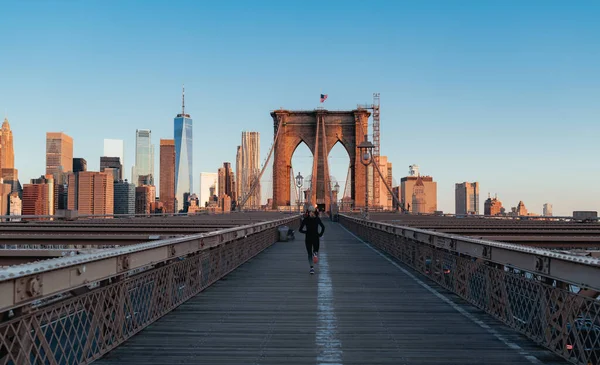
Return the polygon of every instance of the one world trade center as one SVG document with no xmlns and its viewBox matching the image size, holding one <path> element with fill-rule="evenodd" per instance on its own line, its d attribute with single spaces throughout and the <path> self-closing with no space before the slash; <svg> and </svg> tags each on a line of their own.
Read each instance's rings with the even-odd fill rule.
<svg viewBox="0 0 600 365">
<path fill-rule="evenodd" d="M 192 193 L 193 179 L 192 163 L 193 147 L 193 139 L 192 130 L 193 122 L 189 114 L 185 114 L 185 92 L 183 88 L 182 95 L 182 112 L 175 117 L 174 122 L 175 158 L 175 197 L 176 213 L 184 208 L 184 193 Z"/>
</svg>

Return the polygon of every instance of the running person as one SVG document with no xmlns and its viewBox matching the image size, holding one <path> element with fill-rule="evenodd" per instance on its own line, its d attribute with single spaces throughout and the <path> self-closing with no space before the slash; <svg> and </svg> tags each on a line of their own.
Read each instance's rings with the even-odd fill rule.
<svg viewBox="0 0 600 365">
<path fill-rule="evenodd" d="M 325 228 L 313 206 L 309 206 L 308 210 L 308 214 L 303 220 L 299 229 L 299 232 L 305 234 L 305 244 L 308 256 L 308 260 L 310 265 L 310 274 L 314 274 L 314 268 L 313 263 L 318 263 L 319 239 L 324 234 Z M 321 231 L 319 234 L 319 225 L 321 227 Z"/>
</svg>

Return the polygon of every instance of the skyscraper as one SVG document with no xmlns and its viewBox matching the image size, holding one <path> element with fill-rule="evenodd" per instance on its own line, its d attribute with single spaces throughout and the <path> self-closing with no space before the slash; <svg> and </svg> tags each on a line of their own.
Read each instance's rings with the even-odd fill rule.
<svg viewBox="0 0 600 365">
<path fill-rule="evenodd" d="M 223 167 L 218 169 L 218 194 L 219 198 L 225 195 L 229 196 L 234 201 L 235 188 L 234 183 L 234 174 L 231 168 L 231 163 L 227 162 L 223 162 Z"/>
<path fill-rule="evenodd" d="M 13 137 L 8 120 L 5 118 L 0 131 L 0 168 L 5 169 L 14 169 L 14 156 Z"/>
<path fill-rule="evenodd" d="M 145 185 L 136 187 L 135 200 L 135 210 L 136 214 L 151 214 L 151 204 L 155 202 L 155 186 Z"/>
<path fill-rule="evenodd" d="M 488 193 L 488 198 L 484 203 L 484 215 L 488 216 L 492 216 L 499 215 L 504 213 L 504 209 L 500 200 L 498 200 L 496 195 L 493 199 Z"/>
<path fill-rule="evenodd" d="M 518 206 L 517 204 L 516 215 L 519 216 L 527 216 L 528 214 L 527 208 L 526 208 L 524 203 L 522 202 L 524 201 L 519 201 Z"/>
<path fill-rule="evenodd" d="M 242 132 L 241 155 L 241 181 L 237 180 L 237 184 L 241 185 L 241 196 L 237 199 L 244 199 L 250 192 L 253 183 L 254 183 L 260 172 L 260 138 L 258 132 L 247 132 Z M 251 207 L 258 207 L 261 202 L 261 188 L 258 184 L 246 201 L 244 206 Z"/>
<path fill-rule="evenodd" d="M 392 187 L 393 180 L 392 177 L 392 163 L 388 161 L 388 156 L 379 156 L 379 169 L 383 178 L 378 179 L 380 184 L 379 191 L 379 207 L 385 210 L 391 210 L 393 206 L 393 200 L 392 195 L 387 189 L 386 184 Z M 376 169 L 373 174 L 378 174 Z M 373 204 L 377 204 L 374 201 Z"/>
<path fill-rule="evenodd" d="M 49 175 L 43 175 L 39 178 L 30 180 L 31 185 L 44 185 L 44 188 L 48 190 L 45 193 L 46 201 L 44 204 L 48 212 L 44 214 L 53 215 L 55 214 L 55 192 L 56 192 L 54 179 L 53 175 L 47 174 Z"/>
<path fill-rule="evenodd" d="M 437 209 L 437 182 L 434 182 L 432 176 L 421 176 L 417 165 L 409 165 L 409 175 L 405 177 L 401 178 L 400 191 L 400 202 L 405 210 L 411 211 L 413 188 L 417 181 L 418 177 L 420 177 L 424 186 L 424 193 L 426 197 L 426 206 L 425 213 L 434 213 Z"/>
<path fill-rule="evenodd" d="M 146 185 L 150 186 L 150 185 L 154 186 L 154 179 L 152 175 L 150 174 L 146 175 L 139 175 L 138 177 L 137 186 L 141 186 Z"/>
<path fill-rule="evenodd" d="M 132 169 L 132 177 L 131 182 L 136 183 L 140 175 L 152 175 L 154 178 L 154 146 L 151 142 L 151 130 L 136 130 L 136 137 L 135 164 Z"/>
<path fill-rule="evenodd" d="M 22 214 L 22 201 L 19 196 L 18 192 L 14 191 L 10 194 L 9 213 L 9 215 L 13 215 L 18 216 Z M 11 218 L 10 221 L 20 221 L 20 218 Z"/>
<path fill-rule="evenodd" d="M 192 133 L 193 122 L 189 114 L 185 114 L 185 109 L 184 88 L 182 94 L 182 112 L 174 118 L 175 161 L 175 196 L 179 210 L 183 209 L 183 204 L 184 200 L 183 193 L 192 193 L 193 181 L 193 161 L 192 157 L 193 153 L 193 137 Z"/>
<path fill-rule="evenodd" d="M 73 138 L 64 133 L 60 132 L 46 132 L 46 174 L 51 174 L 55 176 L 60 184 L 62 183 L 61 178 L 57 175 L 73 171 Z"/>
<path fill-rule="evenodd" d="M 243 198 L 242 189 L 242 153 L 241 146 L 237 146 L 236 153 L 236 163 L 235 178 L 237 182 L 236 187 L 236 195 L 241 199 Z"/>
<path fill-rule="evenodd" d="M 420 175 L 419 175 L 413 187 L 412 202 L 412 208 L 411 212 L 414 214 L 419 214 L 428 213 L 427 208 L 427 197 L 425 191 L 425 186 L 422 179 Z"/>
<path fill-rule="evenodd" d="M 22 215 L 50 215 L 48 200 L 48 194 L 50 190 L 48 184 L 23 184 Z"/>
<path fill-rule="evenodd" d="M 55 190 L 54 183 L 54 179 L 53 175 L 48 174 L 36 179 L 31 179 L 30 184 L 23 184 L 23 215 L 55 215 L 54 204 L 54 194 Z"/>
<path fill-rule="evenodd" d="M 54 186 L 54 211 L 63 210 L 67 209 L 68 205 L 68 186 L 66 182 L 64 184 L 60 184 L 56 183 Z"/>
<path fill-rule="evenodd" d="M 223 196 L 225 195 L 226 185 L 226 171 L 224 167 L 220 167 L 217 172 L 218 174 L 217 193 L 216 193 L 219 198 L 219 199 Z"/>
<path fill-rule="evenodd" d="M 392 189 L 394 181 L 393 180 L 393 169 L 392 162 L 388 161 L 385 167 L 386 167 L 387 172 L 386 181 L 389 188 Z M 394 201 L 392 193 L 390 193 L 385 187 L 385 191 L 387 191 L 387 196 L 388 204 L 387 204 L 389 208 L 394 209 Z"/>
<path fill-rule="evenodd" d="M 122 165 L 120 174 L 121 174 L 120 179 L 125 179 L 125 172 L 122 168 L 125 166 L 124 155 L 124 145 L 123 140 L 111 139 L 104 139 L 104 147 L 103 156 L 108 157 L 119 157 L 121 166 Z"/>
<path fill-rule="evenodd" d="M 87 161 L 83 158 L 73 158 L 73 172 L 83 172 L 87 171 Z"/>
<path fill-rule="evenodd" d="M 472 183 L 466 182 L 461 183 L 455 183 L 455 214 L 460 215 L 472 214 L 479 215 L 479 183 L 477 182 Z"/>
<path fill-rule="evenodd" d="M 199 205 L 204 206 L 212 197 L 211 192 L 211 188 L 214 188 L 214 194 L 218 194 L 218 173 L 210 172 L 201 172 L 200 175 Z"/>
<path fill-rule="evenodd" d="M 552 212 L 553 208 L 552 204 L 548 203 L 545 203 L 543 206 L 543 216 L 552 216 L 553 214 Z"/>
<path fill-rule="evenodd" d="M 7 184 L 3 183 L 0 179 L 0 215 L 8 215 L 9 213 L 10 201 L 10 196 L 12 188 L 11 184 Z M 0 221 L 4 221 L 4 219 L 0 219 Z"/>
<path fill-rule="evenodd" d="M 113 157 L 103 156 L 100 159 L 100 172 L 106 172 L 108 171 L 113 172 L 114 170 L 113 177 L 114 181 L 118 181 L 123 180 L 123 166 L 121 163 L 120 157 L 116 156 Z"/>
<path fill-rule="evenodd" d="M 72 173 L 68 175 L 68 210 L 78 210 L 78 213 L 84 215 L 112 215 L 114 212 L 114 183 L 112 178 L 109 174 L 101 172 L 80 172 L 76 173 Z"/>
<path fill-rule="evenodd" d="M 13 168 L 8 168 L 6 169 L 2 169 L 1 172 L 1 176 L 4 182 L 5 183 L 11 185 L 11 192 L 17 192 L 21 198 L 22 188 L 18 178 L 18 170 Z"/>
<path fill-rule="evenodd" d="M 176 205 L 175 200 L 175 141 L 172 139 L 160 139 L 160 179 L 159 183 L 160 187 L 159 196 L 160 200 L 163 204 L 166 213 L 174 213 Z M 179 202 L 182 207 L 184 202 Z"/>
<path fill-rule="evenodd" d="M 18 170 L 14 168 L 14 156 L 13 135 L 8 120 L 5 118 L 0 131 L 0 176 L 4 181 L 4 183 L 11 185 L 11 191 L 14 192 L 21 193 L 21 187 L 18 178 Z"/>
<path fill-rule="evenodd" d="M 117 182 L 114 182 L 114 214 L 127 214 L 131 215 L 135 213 L 136 186 L 132 183 L 121 181 Z"/>
</svg>

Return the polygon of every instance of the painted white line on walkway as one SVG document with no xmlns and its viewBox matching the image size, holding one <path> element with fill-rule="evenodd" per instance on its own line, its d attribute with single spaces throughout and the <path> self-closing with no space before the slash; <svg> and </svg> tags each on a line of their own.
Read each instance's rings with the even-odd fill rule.
<svg viewBox="0 0 600 365">
<path fill-rule="evenodd" d="M 529 354 L 518 345 L 509 340 L 483 322 L 472 315 L 448 298 L 434 289 L 424 282 L 402 267 L 397 263 L 382 253 L 371 245 L 352 233 L 341 224 L 340 225 L 343 229 L 376 253 L 385 259 L 424 288 L 440 299 L 445 302 L 461 314 L 475 323 L 502 342 L 508 347 L 517 351 L 529 361 L 535 364 L 542 364 L 542 362 L 534 356 Z"/>
<path fill-rule="evenodd" d="M 332 281 L 330 277 L 326 251 L 319 251 L 319 261 L 317 270 L 318 274 L 317 317 L 317 328 L 315 342 L 318 351 L 317 360 L 317 364 L 342 365 L 342 354 L 341 341 L 338 337 L 337 324 L 334 308 L 334 299 L 332 287 Z"/>
</svg>

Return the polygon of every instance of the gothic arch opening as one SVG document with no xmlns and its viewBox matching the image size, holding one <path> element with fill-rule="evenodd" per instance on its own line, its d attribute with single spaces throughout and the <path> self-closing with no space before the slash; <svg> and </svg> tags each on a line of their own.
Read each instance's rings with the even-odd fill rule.
<svg viewBox="0 0 600 365">
<path fill-rule="evenodd" d="M 290 164 L 293 170 L 293 176 L 291 176 L 291 184 L 289 200 L 292 206 L 298 206 L 298 204 L 306 201 L 305 193 L 310 186 L 311 173 L 313 162 L 313 154 L 307 144 L 301 139 L 292 154 L 291 162 Z M 303 183 L 300 189 L 296 186 L 296 176 L 300 173 L 303 178 Z"/>
<path fill-rule="evenodd" d="M 351 177 L 349 173 L 350 161 L 350 157 L 346 148 L 339 139 L 329 151 L 328 162 L 332 193 L 334 200 L 338 202 L 344 197 L 344 192 L 349 197 L 351 194 Z M 336 187 L 337 183 L 337 193 L 334 193 Z M 345 188 L 348 184 L 348 189 Z"/>
</svg>

